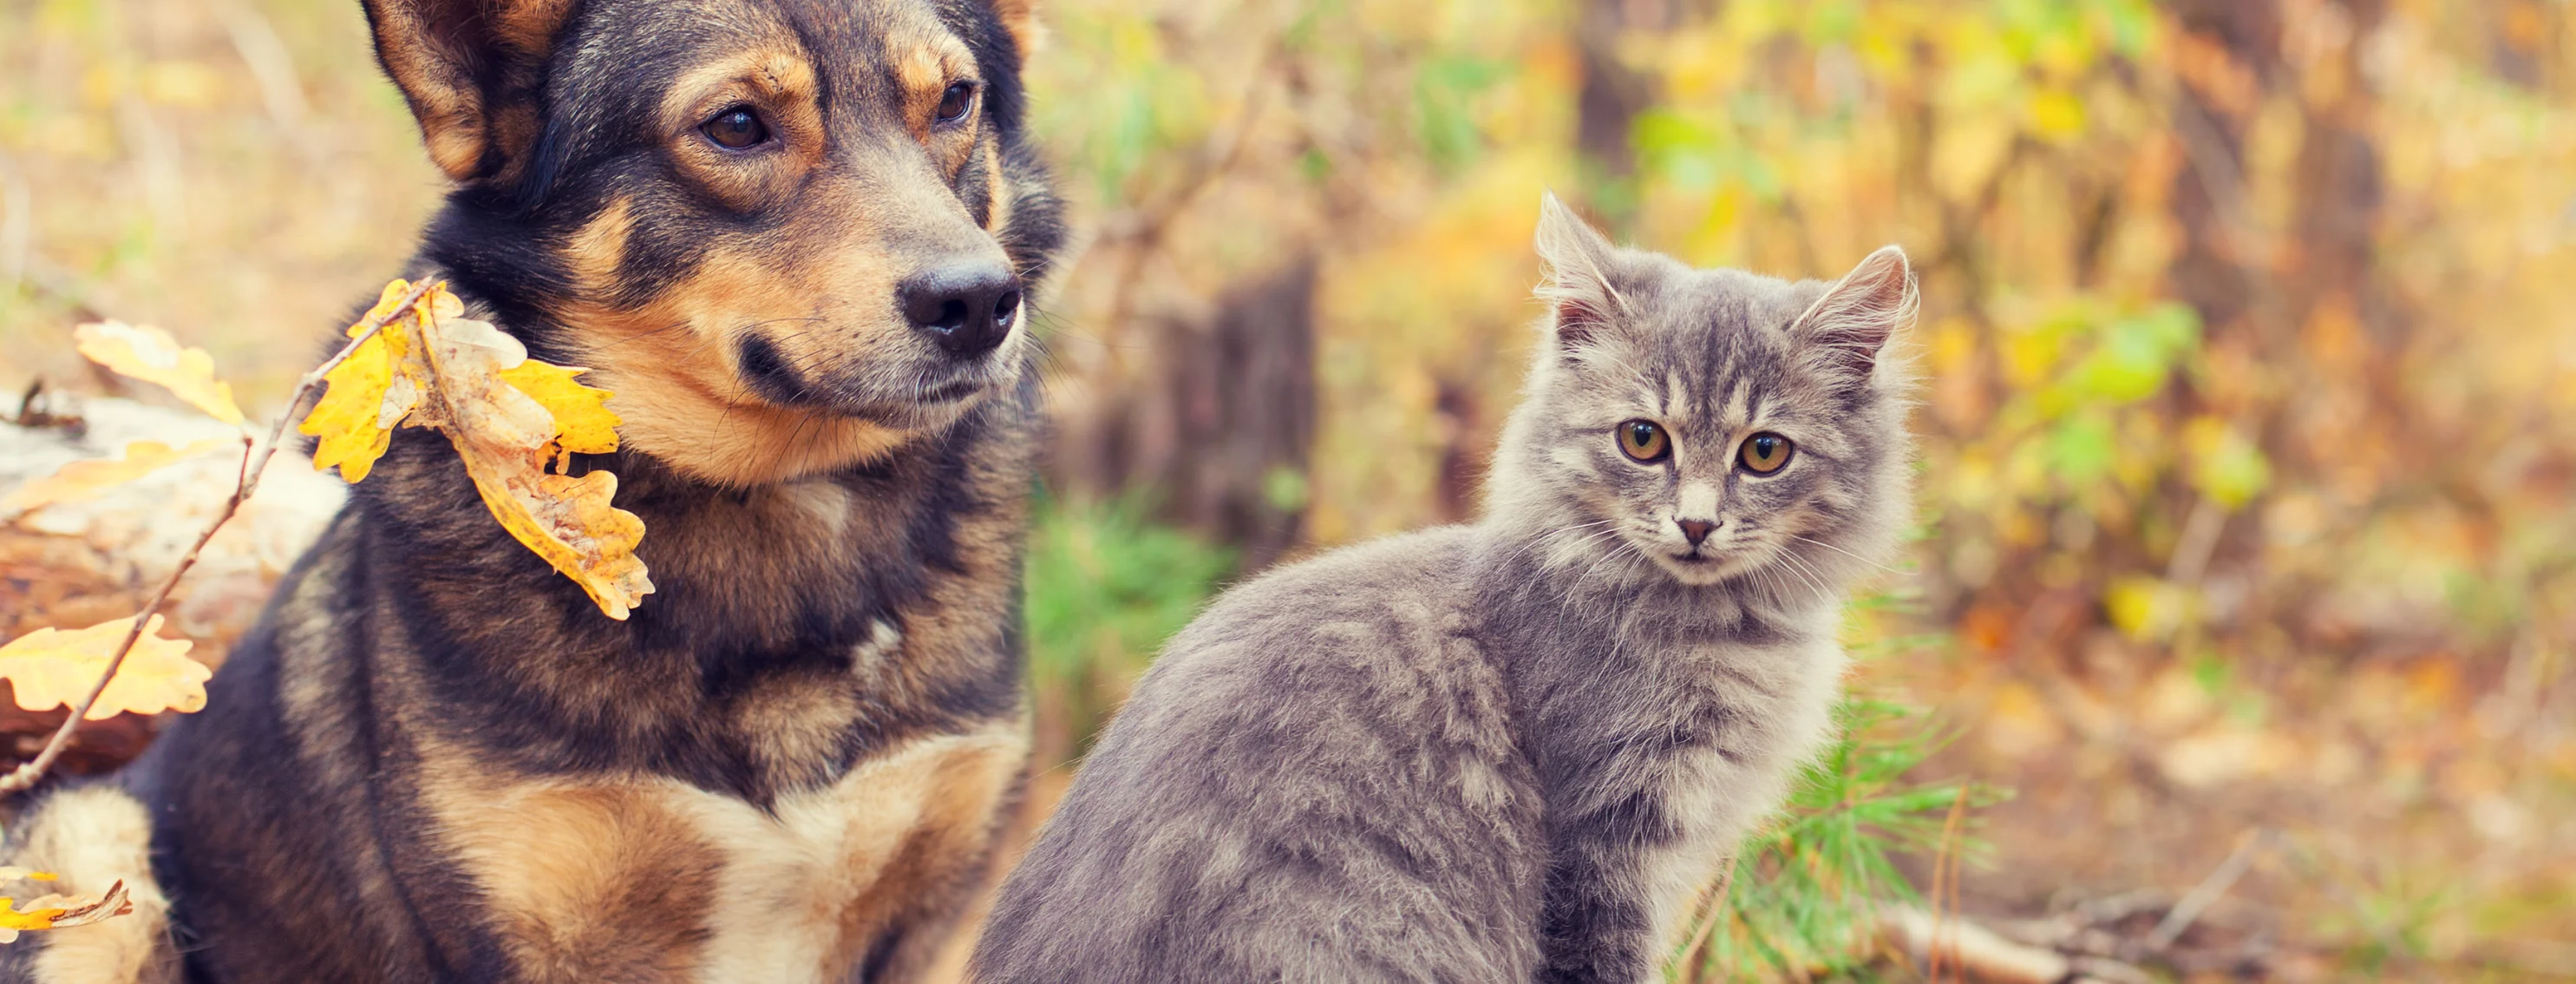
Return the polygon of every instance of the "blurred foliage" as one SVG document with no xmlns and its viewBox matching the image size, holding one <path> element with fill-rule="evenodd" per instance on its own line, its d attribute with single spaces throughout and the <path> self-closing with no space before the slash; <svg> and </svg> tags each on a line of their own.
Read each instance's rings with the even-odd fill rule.
<svg viewBox="0 0 2576 984">
<path fill-rule="evenodd" d="M 1065 503 L 1042 497 L 1027 549 L 1026 617 L 1030 675 L 1047 766 L 1069 760 L 1087 745 L 1166 638 L 1190 620 L 1234 566 L 1233 552 L 1191 534 L 1145 521 L 1142 501 Z"/>
<path fill-rule="evenodd" d="M 1502 0 L 1047 0 L 1052 41 L 1031 67 L 1035 115 L 1084 230 L 1049 289 L 1053 403 L 1072 447 L 1190 365 L 1177 343 L 1221 320 L 1228 291 L 1305 256 L 1315 260 L 1312 458 L 1243 483 L 1297 509 L 1311 547 L 1462 517 L 1532 338 L 1530 231 L 1540 188 L 1556 188 L 1634 242 L 1701 263 L 1825 278 L 1890 240 L 1916 257 L 1927 304 L 1908 345 L 1922 371 L 1923 519 L 1911 609 L 1855 612 L 1861 637 L 1953 636 L 1870 664 L 1870 691 L 1932 708 L 1959 736 L 1916 771 L 2009 784 L 2019 795 L 1982 813 L 1995 850 L 1965 881 L 1970 907 L 2038 911 L 2063 898 L 2195 885 L 2249 829 L 2284 835 L 2205 922 L 2271 941 L 2279 975 L 2499 979 L 2570 965 L 2576 921 L 2576 341 L 2564 300 L 2576 259 L 2576 16 L 2558 0 Z M 254 416 L 280 396 L 322 332 L 402 260 L 438 186 L 346 0 L 0 0 L 0 285 L 0 385 L 38 374 L 87 385 L 67 332 L 84 309 L 168 326 L 237 371 Z M 1131 489 L 1064 486 L 1032 548 L 1032 652 L 1045 745 L 1066 756 L 1229 562 L 1226 552 L 1158 529 Z"/>
</svg>

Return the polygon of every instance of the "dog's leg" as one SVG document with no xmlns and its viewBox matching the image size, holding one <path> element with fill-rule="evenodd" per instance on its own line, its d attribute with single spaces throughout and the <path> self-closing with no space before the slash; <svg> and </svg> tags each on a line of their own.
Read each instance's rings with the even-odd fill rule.
<svg viewBox="0 0 2576 984">
<path fill-rule="evenodd" d="M 8 832 L 7 865 L 57 874 L 57 882 L 21 882 L 38 888 L 23 894 L 95 894 L 123 880 L 134 907 L 132 913 L 85 926 L 23 934 L 16 942 L 0 946 L 0 982 L 13 984 L 174 984 L 179 980 L 180 965 L 170 935 L 168 900 L 154 878 L 150 862 L 151 826 L 146 806 L 122 790 L 105 784 L 63 789 L 45 798 Z"/>
</svg>

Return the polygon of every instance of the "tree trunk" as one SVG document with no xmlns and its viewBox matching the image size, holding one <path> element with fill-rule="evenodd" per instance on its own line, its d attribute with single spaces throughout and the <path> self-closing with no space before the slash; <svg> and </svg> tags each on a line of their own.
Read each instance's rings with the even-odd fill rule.
<svg viewBox="0 0 2576 984">
<path fill-rule="evenodd" d="M 1213 314 L 1203 320 L 1167 320 L 1153 326 L 1145 376 L 1130 392 L 1098 395 L 1090 421 L 1067 422 L 1067 448 L 1051 466 L 1060 482 L 1092 494 L 1114 496 L 1141 489 L 1155 491 L 1159 516 L 1240 548 L 1242 570 L 1259 570 L 1297 543 L 1301 533 L 1310 450 L 1316 428 L 1314 296 L 1319 273 L 1311 252 L 1266 275 L 1240 282 L 1220 297 Z"/>
</svg>

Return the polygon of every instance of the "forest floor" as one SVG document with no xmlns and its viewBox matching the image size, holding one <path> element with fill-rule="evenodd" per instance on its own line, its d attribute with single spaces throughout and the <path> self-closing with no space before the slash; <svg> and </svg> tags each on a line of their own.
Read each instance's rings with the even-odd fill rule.
<svg viewBox="0 0 2576 984">
<path fill-rule="evenodd" d="M 1929 710 L 1928 726 L 1949 741 L 1913 778 L 1969 780 L 2010 794 L 1968 814 L 1956 886 L 1930 899 L 1937 920 L 1966 920 L 2045 950 L 2111 959 L 2174 978 L 2196 980 L 2543 980 L 2576 977 L 2576 919 L 2576 696 L 2531 684 L 2538 675 L 2520 659 L 2487 676 L 2439 651 L 2332 666 L 2306 659 L 2275 668 L 2172 661 L 2108 629 L 2047 646 L 1966 642 L 1865 664 L 1854 687 Z M 128 613 L 159 575 L 167 543 L 202 519 L 183 507 L 188 483 L 216 481 L 181 467 L 85 507 L 0 524 L 0 635 L 89 624 Z M 257 615 L 268 584 L 337 503 L 332 483 L 282 479 L 215 545 L 174 605 L 176 629 L 203 642 L 195 654 L 213 664 Z M 62 771 L 97 774 L 131 758 L 150 740 L 151 721 L 126 715 L 84 728 Z M 998 857 L 1005 870 L 1071 780 L 1070 746 L 1043 753 Z M 0 757 L 28 755 L 61 716 L 0 708 Z M 128 404 L 97 400 L 91 441 L 122 442 Z M 1924 979 L 1928 967 L 1895 955 L 1875 971 L 1888 980 Z M 1916 886 L 1934 886 L 1936 857 L 1903 859 Z M 47 468 L 31 446 L 10 457 L 18 467 Z M 1161 618 L 1187 617 L 1186 598 Z"/>
</svg>

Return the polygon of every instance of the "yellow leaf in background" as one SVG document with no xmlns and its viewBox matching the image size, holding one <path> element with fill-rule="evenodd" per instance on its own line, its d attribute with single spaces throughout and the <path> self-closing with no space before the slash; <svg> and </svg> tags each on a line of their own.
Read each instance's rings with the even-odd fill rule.
<svg viewBox="0 0 2576 984">
<path fill-rule="evenodd" d="M 134 622 L 127 617 L 72 632 L 44 628 L 0 647 L 0 678 L 11 682 L 18 707 L 32 712 L 76 704 L 96 683 L 107 662 Z M 194 713 L 205 705 L 204 685 L 213 671 L 186 656 L 193 642 L 159 637 L 164 617 L 153 615 L 119 671 L 85 717 L 100 721 L 121 712 L 148 714 L 169 710 Z"/>
<path fill-rule="evenodd" d="M 58 876 L 52 873 L 11 866 L 0 866 L 0 885 L 6 885 L 21 880 L 54 881 L 58 880 Z"/>
<path fill-rule="evenodd" d="M 217 450 L 235 446 L 235 442 L 210 438 L 175 450 L 163 442 L 148 440 L 130 442 L 121 458 L 71 461 L 51 475 L 28 482 L 0 501 L 0 514 L 11 514 L 55 503 L 86 500 L 111 487 L 139 478 L 172 464 Z"/>
<path fill-rule="evenodd" d="M 2184 588 L 2150 576 L 2128 575 L 2114 578 L 2104 594 L 2105 609 L 2114 625 L 2132 638 L 2144 641 L 2167 639 L 2195 615 L 2195 596 Z"/>
<path fill-rule="evenodd" d="M 2032 128 L 2039 137 L 2052 141 L 2063 141 L 2082 134 L 2086 126 L 2087 114 L 2084 104 L 2074 93 L 2063 89 L 2049 88 L 2034 93 L 2030 99 L 2029 108 Z"/>
<path fill-rule="evenodd" d="M 612 391 L 582 386 L 573 378 L 587 369 L 557 366 L 532 359 L 500 373 L 501 378 L 548 409 L 552 414 L 559 432 L 556 441 L 564 450 L 579 453 L 607 453 L 616 450 L 619 442 L 614 428 L 622 421 L 604 406 Z"/>
<path fill-rule="evenodd" d="M 2270 479 L 2270 465 L 2260 447 L 2223 419 L 2201 415 L 2185 425 L 2183 442 L 2192 455 L 2191 482 L 2213 501 L 2230 510 L 2242 508 L 2267 487 Z"/>
<path fill-rule="evenodd" d="M 99 895 L 71 896 L 52 894 L 29 900 L 22 909 L 11 898 L 0 896 L 0 943 L 14 942 L 21 931 L 61 929 L 91 924 L 113 917 L 132 914 L 133 906 L 123 880 L 118 880 Z"/>
<path fill-rule="evenodd" d="M 108 321 L 80 325 L 75 331 L 78 349 L 84 356 L 117 373 L 165 387 L 181 399 L 224 422 L 239 426 L 246 420 L 234 401 L 229 384 L 215 379 L 211 357 L 202 349 L 181 347 L 169 333 L 158 328 Z"/>
</svg>

